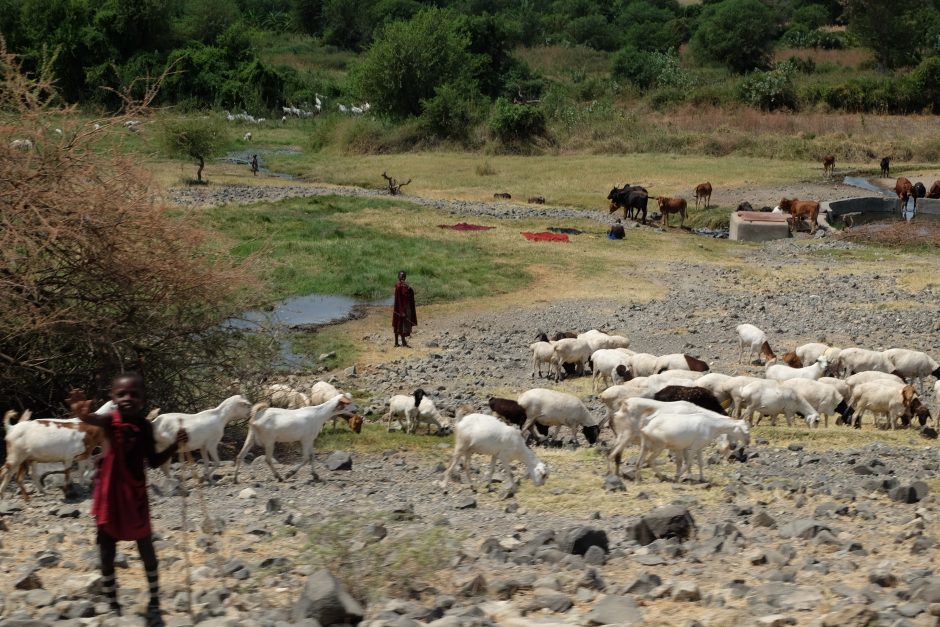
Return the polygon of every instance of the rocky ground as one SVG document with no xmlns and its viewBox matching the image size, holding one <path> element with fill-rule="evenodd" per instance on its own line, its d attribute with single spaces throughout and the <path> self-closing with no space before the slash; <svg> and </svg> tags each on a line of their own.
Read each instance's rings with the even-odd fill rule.
<svg viewBox="0 0 940 627">
<path fill-rule="evenodd" d="M 595 450 L 537 448 L 552 472 L 540 489 L 526 481 L 512 499 L 454 482 L 446 495 L 438 485 L 450 448 L 435 436 L 415 436 L 415 443 L 348 455 L 321 449 L 317 456 L 318 482 L 310 482 L 307 469 L 286 483 L 276 483 L 260 457 L 253 461 L 242 484 L 232 485 L 230 463 L 221 468 L 216 485 L 191 490 L 187 499 L 155 472 L 150 480 L 167 624 L 242 625 L 321 624 L 434 625 L 935 625 L 940 615 L 940 578 L 935 572 L 940 457 L 934 443 L 911 435 L 906 445 L 879 443 L 877 434 L 846 441 L 806 431 L 794 442 L 757 431 L 746 462 L 730 464 L 713 457 L 706 469 L 707 483 L 677 484 L 650 476 L 640 485 L 608 478 L 603 451 L 613 440 L 608 432 Z M 449 416 L 462 403 L 482 410 L 490 394 L 513 395 L 546 381 L 533 382 L 527 348 L 538 330 L 602 328 L 631 336 L 634 349 L 657 353 L 688 352 L 707 360 L 714 371 L 758 373 L 759 367 L 738 364 L 733 327 L 743 321 L 758 323 L 781 349 L 822 338 L 839 345 L 904 346 L 940 353 L 936 307 L 940 285 L 909 291 L 904 266 L 875 260 L 858 271 L 833 266 L 848 243 L 800 238 L 740 249 L 731 263 L 718 265 L 687 260 L 655 268 L 655 279 L 669 288 L 666 297 L 648 302 L 623 302 L 600 298 L 566 302 L 541 293 L 530 307 L 442 314 L 418 327 L 411 349 L 390 360 L 335 374 L 337 386 L 367 391 L 360 401 L 377 418 L 388 395 L 423 387 Z M 107 617 L 100 595 L 88 501 L 45 496 L 26 504 L 10 497 L 0 505 L 0 626 L 66 622 L 73 624 L 137 624 L 142 619 Z M 118 579 L 127 614 L 140 613 L 146 600 L 143 570 L 132 544 L 122 544 Z M 461 216 L 506 208 L 503 204 L 441 204 Z M 774 284 L 750 267 L 797 267 Z M 597 412 L 600 408 L 583 380 L 565 384 Z M 183 202 L 202 202 L 195 189 L 177 195 Z M 392 338 L 376 333 L 365 340 L 385 346 Z M 237 189 L 217 201 L 248 199 Z"/>
</svg>

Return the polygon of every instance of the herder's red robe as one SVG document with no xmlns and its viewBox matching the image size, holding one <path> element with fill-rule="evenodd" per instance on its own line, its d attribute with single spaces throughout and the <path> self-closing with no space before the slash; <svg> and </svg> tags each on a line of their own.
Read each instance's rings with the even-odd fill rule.
<svg viewBox="0 0 940 627">
<path fill-rule="evenodd" d="M 395 286 L 393 312 L 393 332 L 403 337 L 407 337 L 411 335 L 411 328 L 417 324 L 416 310 L 415 305 L 414 292 L 412 288 L 402 281 L 398 281 Z"/>
<path fill-rule="evenodd" d="M 151 423 L 147 419 L 124 420 L 118 410 L 111 413 L 111 423 L 108 428 L 109 448 L 100 461 L 93 491 L 92 515 L 96 518 L 97 525 L 116 540 L 138 540 L 151 536 L 151 526 L 144 460 L 154 469 L 169 459 L 176 447 L 172 446 L 161 453 L 155 452 L 155 442 Z"/>
</svg>

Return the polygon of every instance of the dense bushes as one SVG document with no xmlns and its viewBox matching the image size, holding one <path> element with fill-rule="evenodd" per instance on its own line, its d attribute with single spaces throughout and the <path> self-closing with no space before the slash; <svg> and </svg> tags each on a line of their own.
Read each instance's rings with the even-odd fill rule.
<svg viewBox="0 0 940 627">
<path fill-rule="evenodd" d="M 794 63 L 788 61 L 776 65 L 772 70 L 761 72 L 755 72 L 747 76 L 740 85 L 739 92 L 741 100 L 747 104 L 766 110 L 775 110 L 784 108 L 795 109 L 797 105 L 796 94 L 793 81 L 796 70 Z"/>
<path fill-rule="evenodd" d="M 696 82 L 689 73 L 682 68 L 677 52 L 642 51 L 632 48 L 624 48 L 614 56 L 612 64 L 612 75 L 614 79 L 626 79 L 642 91 L 655 87 L 689 88 Z"/>
<path fill-rule="evenodd" d="M 547 136 L 547 127 L 545 115 L 539 108 L 530 105 L 509 103 L 506 99 L 500 98 L 496 102 L 489 120 L 489 129 L 495 139 L 507 146 L 516 146 L 524 144 L 538 138 Z"/>
<path fill-rule="evenodd" d="M 770 52 L 777 34 L 777 29 L 771 10 L 759 0 L 725 0 L 706 6 L 691 42 L 692 52 L 701 62 L 722 64 L 735 72 L 741 73 L 768 65 Z"/>
</svg>

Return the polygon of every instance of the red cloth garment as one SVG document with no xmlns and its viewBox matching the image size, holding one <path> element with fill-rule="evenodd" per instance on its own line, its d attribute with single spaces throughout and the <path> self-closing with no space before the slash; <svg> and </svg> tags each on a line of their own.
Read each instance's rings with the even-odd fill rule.
<svg viewBox="0 0 940 627">
<path fill-rule="evenodd" d="M 394 294 L 393 315 L 393 332 L 403 337 L 407 337 L 411 335 L 411 328 L 417 324 L 416 310 L 415 306 L 414 291 L 403 280 L 396 283 Z"/>
<path fill-rule="evenodd" d="M 124 421 L 119 411 L 111 413 L 112 420 L 109 431 L 110 446 L 100 461 L 93 491 L 92 515 L 96 518 L 97 524 L 116 540 L 136 540 L 149 537 L 152 533 L 151 528 L 144 461 L 147 454 L 153 447 L 152 427 L 148 423 L 140 424 Z M 145 438 L 150 440 L 149 446 Z"/>
<path fill-rule="evenodd" d="M 571 243 L 567 234 L 563 234 L 547 232 L 521 232 L 522 235 L 528 239 L 534 241 L 551 241 Z"/>
<path fill-rule="evenodd" d="M 457 224 L 449 225 L 444 224 L 438 225 L 440 229 L 443 228 L 461 231 L 484 231 L 493 229 L 497 227 L 472 224 L 462 222 Z"/>
</svg>

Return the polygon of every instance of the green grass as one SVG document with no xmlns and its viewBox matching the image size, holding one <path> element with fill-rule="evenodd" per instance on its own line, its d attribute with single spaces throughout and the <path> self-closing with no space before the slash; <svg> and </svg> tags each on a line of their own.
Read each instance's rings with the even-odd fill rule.
<svg viewBox="0 0 940 627">
<path fill-rule="evenodd" d="M 291 331 L 288 339 L 293 353 L 297 355 L 306 356 L 318 366 L 325 366 L 331 369 L 343 368 L 355 363 L 360 353 L 358 345 L 349 336 L 333 327 L 326 326 L 313 330 L 305 331 L 297 330 Z M 333 352 L 336 356 L 322 361 L 318 360 L 319 355 Z"/>
<path fill-rule="evenodd" d="M 357 224 L 355 215 L 368 209 L 380 211 L 390 224 L 420 209 L 407 203 L 388 200 L 329 196 L 289 200 L 273 204 L 217 207 L 206 211 L 208 224 L 235 241 L 232 252 L 237 258 L 258 255 L 266 259 L 268 277 L 274 294 L 281 297 L 314 293 L 339 294 L 371 300 L 389 295 L 397 270 L 406 268 L 411 283 L 421 286 L 421 300 L 424 304 L 457 300 L 515 289 L 528 278 L 523 270 L 467 239 L 452 240 L 430 228 L 411 234 L 376 224 Z"/>
<path fill-rule="evenodd" d="M 694 200 L 690 204 L 686 225 L 692 228 L 706 228 L 710 229 L 727 228 L 730 226 L 730 219 L 731 209 L 726 207 L 711 206 L 707 209 L 694 209 Z M 675 220 L 674 216 L 670 219 Z"/>
</svg>

